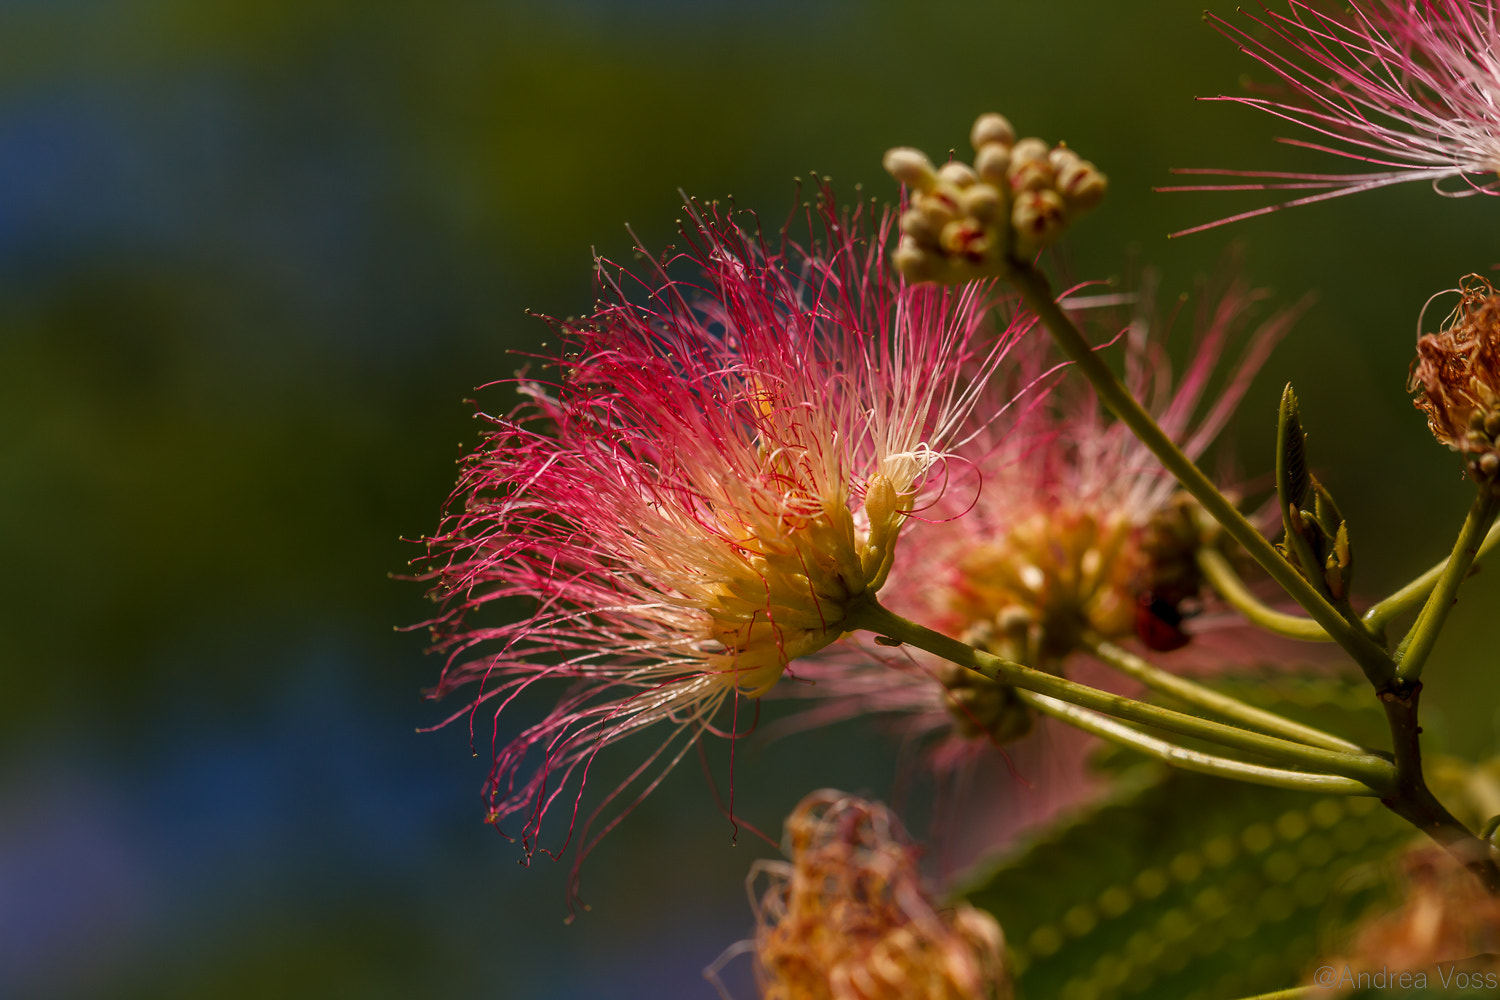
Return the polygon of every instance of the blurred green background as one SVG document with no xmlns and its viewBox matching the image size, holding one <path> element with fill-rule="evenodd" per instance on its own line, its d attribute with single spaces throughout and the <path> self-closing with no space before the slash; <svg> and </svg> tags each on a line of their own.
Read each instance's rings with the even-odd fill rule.
<svg viewBox="0 0 1500 1000">
<path fill-rule="evenodd" d="M 1311 288 L 1321 299 L 1269 365 L 1240 413 L 1235 459 L 1250 474 L 1268 466 L 1279 386 L 1295 376 L 1315 463 L 1350 516 L 1363 592 L 1374 596 L 1444 554 L 1470 497 L 1455 459 L 1432 442 L 1403 390 L 1419 308 L 1431 293 L 1495 266 L 1491 201 L 1439 199 L 1422 184 L 1294 210 L 1169 243 L 1165 233 L 1259 204 L 1255 196 L 1152 193 L 1173 166 L 1333 167 L 1272 143 L 1276 122 L 1242 108 L 1194 103 L 1193 96 L 1238 92 L 1252 64 L 1201 23 L 1199 6 L 1181 0 L 929 3 L 749 0 L 424 0 L 0 0 L 0 547 L 6 568 L 0 596 L 0 997 L 712 997 L 699 970 L 751 927 L 740 883 L 765 844 L 732 835 L 695 766 L 684 766 L 607 841 L 583 872 L 592 912 L 565 928 L 564 864 L 515 865 L 518 851 L 480 823 L 484 760 L 471 756 L 464 726 L 418 735 L 442 710 L 419 697 L 437 675 L 418 634 L 391 632 L 428 614 L 419 585 L 391 580 L 435 523 L 463 446 L 474 443 L 473 387 L 508 376 L 547 330 L 522 309 L 567 316 L 591 303 L 590 249 L 627 259 L 626 223 L 652 248 L 671 241 L 679 188 L 783 217 L 799 174 L 827 172 L 840 194 L 896 195 L 878 162 L 886 146 L 961 147 L 975 113 L 1001 109 L 1026 133 L 1067 140 L 1111 175 L 1111 198 L 1067 240 L 1072 270 L 1082 278 L 1120 274 L 1130 252 L 1163 268 L 1165 290 L 1185 289 L 1242 239 L 1251 276 L 1287 304 Z M 871 725 L 851 724 L 762 747 L 740 758 L 738 809 L 770 832 L 802 793 L 825 784 L 889 795 L 899 751 Z M 1428 674 L 1432 745 L 1477 756 L 1496 742 L 1492 578 L 1472 583 Z"/>
</svg>

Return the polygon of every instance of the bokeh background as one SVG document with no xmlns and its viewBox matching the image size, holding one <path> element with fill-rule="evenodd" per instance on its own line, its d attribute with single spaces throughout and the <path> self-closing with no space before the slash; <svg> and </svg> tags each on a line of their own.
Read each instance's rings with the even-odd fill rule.
<svg viewBox="0 0 1500 1000">
<path fill-rule="evenodd" d="M 419 634 L 392 631 L 428 614 L 420 585 L 394 580 L 435 522 L 464 445 L 474 443 L 473 388 L 509 375 L 547 329 L 522 310 L 565 316 L 589 308 L 591 251 L 628 258 L 627 222 L 648 247 L 670 242 L 680 189 L 783 217 L 799 174 L 825 172 L 842 195 L 895 196 L 878 163 L 887 145 L 961 146 L 976 112 L 1002 109 L 1024 132 L 1067 140 L 1111 175 L 1111 198 L 1068 239 L 1072 270 L 1087 278 L 1122 273 L 1130 256 L 1161 266 L 1164 289 L 1185 289 L 1241 239 L 1250 275 L 1285 304 L 1314 289 L 1321 299 L 1266 369 L 1240 415 L 1236 460 L 1250 473 L 1268 465 L 1279 385 L 1295 376 L 1316 464 L 1350 515 L 1363 592 L 1375 595 L 1443 555 L 1469 498 L 1455 459 L 1432 443 L 1403 390 L 1418 311 L 1429 294 L 1496 265 L 1492 201 L 1439 199 L 1423 184 L 1300 209 L 1169 243 L 1165 233 L 1256 205 L 1255 196 L 1156 194 L 1172 166 L 1329 167 L 1272 142 L 1273 120 L 1193 96 L 1239 92 L 1252 64 L 1201 23 L 1199 2 L 739 0 L 50 0 L 0 0 L 0 854 L 0 998 L 259 997 L 712 998 L 699 971 L 751 927 L 742 878 L 769 847 L 730 829 L 694 765 L 684 766 L 591 857 L 583 886 L 593 911 L 564 926 L 566 864 L 517 865 L 518 850 L 481 823 L 482 773 L 463 725 L 419 735 L 442 711 L 419 696 L 437 673 Z M 899 749 L 873 726 L 857 722 L 759 747 L 740 758 L 736 808 L 771 832 L 802 793 L 825 784 L 889 795 Z M 1434 746 L 1475 757 L 1496 739 L 1493 612 L 1500 590 L 1483 574 L 1468 590 L 1430 671 L 1427 724 Z"/>
</svg>

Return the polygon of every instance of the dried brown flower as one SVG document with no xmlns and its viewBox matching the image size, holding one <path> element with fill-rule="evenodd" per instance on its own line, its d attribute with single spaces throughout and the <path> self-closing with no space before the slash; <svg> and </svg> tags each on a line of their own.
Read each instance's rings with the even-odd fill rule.
<svg viewBox="0 0 1500 1000">
<path fill-rule="evenodd" d="M 1434 987 L 1442 975 L 1452 976 L 1454 968 L 1469 973 L 1493 973 L 1500 970 L 1500 901 L 1488 894 L 1476 879 L 1446 851 L 1427 842 L 1411 848 L 1401 859 L 1402 900 L 1395 909 L 1371 919 L 1358 930 L 1346 955 L 1320 961 L 1320 971 L 1334 970 L 1338 977 L 1318 984 L 1330 988 L 1357 988 L 1361 972 L 1418 973 L 1432 977 Z"/>
<path fill-rule="evenodd" d="M 1427 415 L 1430 428 L 1439 441 L 1464 454 L 1471 475 L 1481 483 L 1493 484 L 1500 469 L 1500 297 L 1487 280 L 1472 274 L 1459 284 L 1460 302 L 1438 332 L 1419 336 L 1415 361 L 1408 382 L 1408 391 L 1419 392 L 1415 405 Z"/>
<path fill-rule="evenodd" d="M 887 807 L 827 789 L 807 795 L 785 823 L 791 862 L 760 866 L 772 879 L 758 906 L 755 948 L 763 1000 L 1006 1000 L 1011 994 L 1003 963 L 1003 936 L 992 916 L 965 904 L 940 911 L 923 888 L 916 865 L 917 851 Z"/>
</svg>

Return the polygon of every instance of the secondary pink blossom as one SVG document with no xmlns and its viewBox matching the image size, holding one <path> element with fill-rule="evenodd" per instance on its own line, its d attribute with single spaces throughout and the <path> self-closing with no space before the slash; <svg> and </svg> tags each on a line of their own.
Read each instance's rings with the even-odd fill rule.
<svg viewBox="0 0 1500 1000">
<path fill-rule="evenodd" d="M 1182 235 L 1289 207 L 1409 181 L 1426 180 L 1447 196 L 1500 193 L 1500 182 L 1482 178 L 1500 171 L 1500 34 L 1493 0 L 1367 0 L 1336 16 L 1302 0 L 1292 0 L 1286 13 L 1246 14 L 1269 38 L 1210 14 L 1209 22 L 1280 79 L 1275 97 L 1222 96 L 1214 99 L 1256 107 L 1313 132 L 1316 138 L 1279 140 L 1376 167 L 1366 172 L 1335 174 L 1193 168 L 1173 172 L 1244 179 L 1233 183 L 1164 188 L 1160 190 L 1299 190 L 1316 192 L 1172 234 Z M 1462 177 L 1463 188 L 1443 190 L 1439 182 Z"/>
<path fill-rule="evenodd" d="M 1088 656 L 1090 640 L 1175 647 L 1186 643 L 1197 623 L 1176 617 L 1203 605 L 1194 552 L 1203 539 L 1194 508 L 1142 443 L 1103 411 L 1086 382 L 1066 376 L 1048 392 L 1024 395 L 1001 422 L 980 430 L 963 452 L 983 481 L 977 493 L 956 483 L 922 522 L 909 528 L 907 555 L 895 569 L 881 599 L 890 609 L 1000 655 L 1122 693 L 1132 686 Z M 1088 737 L 1061 724 L 1033 729 L 1034 715 L 1008 687 L 914 650 L 860 646 L 817 658 L 797 673 L 816 682 L 787 692 L 821 701 L 792 725 L 816 725 L 869 713 L 896 715 L 906 736 L 926 748 L 928 762 L 938 774 L 960 776 L 1003 747 L 1021 780 L 1003 794 L 980 796 L 996 805 L 984 822 L 964 824 L 992 846 L 998 836 L 1046 819 L 1090 794 L 1095 786 L 1083 766 Z M 1148 296 L 1108 352 L 1123 350 L 1125 382 L 1189 456 L 1198 458 L 1221 433 L 1268 354 L 1294 321 L 1298 309 L 1280 311 L 1254 329 L 1235 363 L 1224 365 L 1227 348 L 1249 328 L 1248 312 L 1263 297 L 1238 278 L 1197 303 L 1192 355 L 1176 379 L 1164 345 L 1170 322 L 1154 316 Z M 1013 382 L 994 381 L 989 391 L 997 403 L 1016 385 L 1044 378 L 1056 362 L 1045 338 L 1019 344 L 1006 368 Z M 953 853 L 969 857 L 986 843 L 958 843 Z M 1163 629 L 1178 641 L 1162 644 Z"/>
<path fill-rule="evenodd" d="M 493 429 L 467 460 L 439 535 L 429 540 L 428 578 L 446 612 L 434 624 L 435 648 L 448 658 L 435 698 L 469 686 L 469 703 L 454 719 L 492 706 L 494 765 L 485 788 L 490 821 L 520 837 L 529 857 L 549 808 L 565 799 L 571 838 L 583 782 L 600 749 L 651 728 L 639 765 L 585 823 L 582 855 L 664 776 L 705 730 L 733 739 L 753 714 L 742 703 L 770 690 L 790 662 L 839 638 L 846 605 L 884 584 L 904 521 L 941 492 L 945 452 L 958 445 L 985 380 L 1022 326 L 995 322 L 989 285 L 950 291 L 893 279 L 883 254 L 890 223 L 882 218 L 872 234 L 866 212 L 820 211 L 814 248 L 787 240 L 774 249 L 723 211 L 688 206 L 687 250 L 640 276 L 601 261 L 601 304 L 593 317 L 555 324 L 562 339 L 558 382 L 519 381 L 526 403 L 507 417 L 486 417 Z M 522 702 L 555 682 L 563 690 L 540 721 L 517 719 Z M 528 617 L 510 622 L 517 610 L 496 603 L 522 599 Z M 611 805 L 616 813 L 596 832 L 588 828 Z"/>
</svg>

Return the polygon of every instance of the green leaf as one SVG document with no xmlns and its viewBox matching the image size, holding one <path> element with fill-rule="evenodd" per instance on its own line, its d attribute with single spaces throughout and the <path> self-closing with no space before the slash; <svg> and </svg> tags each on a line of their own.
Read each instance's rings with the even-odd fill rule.
<svg viewBox="0 0 1500 1000">
<path fill-rule="evenodd" d="M 1385 860 L 1416 836 L 1412 828 L 1370 798 L 1323 796 L 1249 785 L 1139 763 L 1123 769 L 1109 799 L 998 861 L 963 892 L 969 901 L 993 913 L 1005 928 L 1019 1000 L 1104 1000 L 1115 997 L 1232 999 L 1294 985 L 1318 955 L 1333 952 L 1350 926 L 1391 892 Z M 1263 701 L 1290 715 L 1342 716 L 1358 729 L 1378 730 L 1380 714 L 1368 692 L 1328 678 L 1278 678 L 1279 690 L 1253 675 L 1226 686 L 1260 687 Z M 1113 759 L 1140 760 L 1121 750 Z"/>
<path fill-rule="evenodd" d="M 1315 518 L 1325 538 L 1332 539 L 1337 533 L 1340 525 L 1345 522 L 1331 495 L 1316 477 L 1309 475 L 1309 480 L 1314 500 L 1313 510 Z"/>
<path fill-rule="evenodd" d="M 1292 386 L 1289 382 L 1284 390 L 1279 410 L 1276 471 L 1279 496 L 1283 512 L 1291 505 L 1300 510 L 1305 504 L 1310 485 L 1305 453 L 1305 433 L 1300 424 L 1298 405 Z"/>
</svg>

